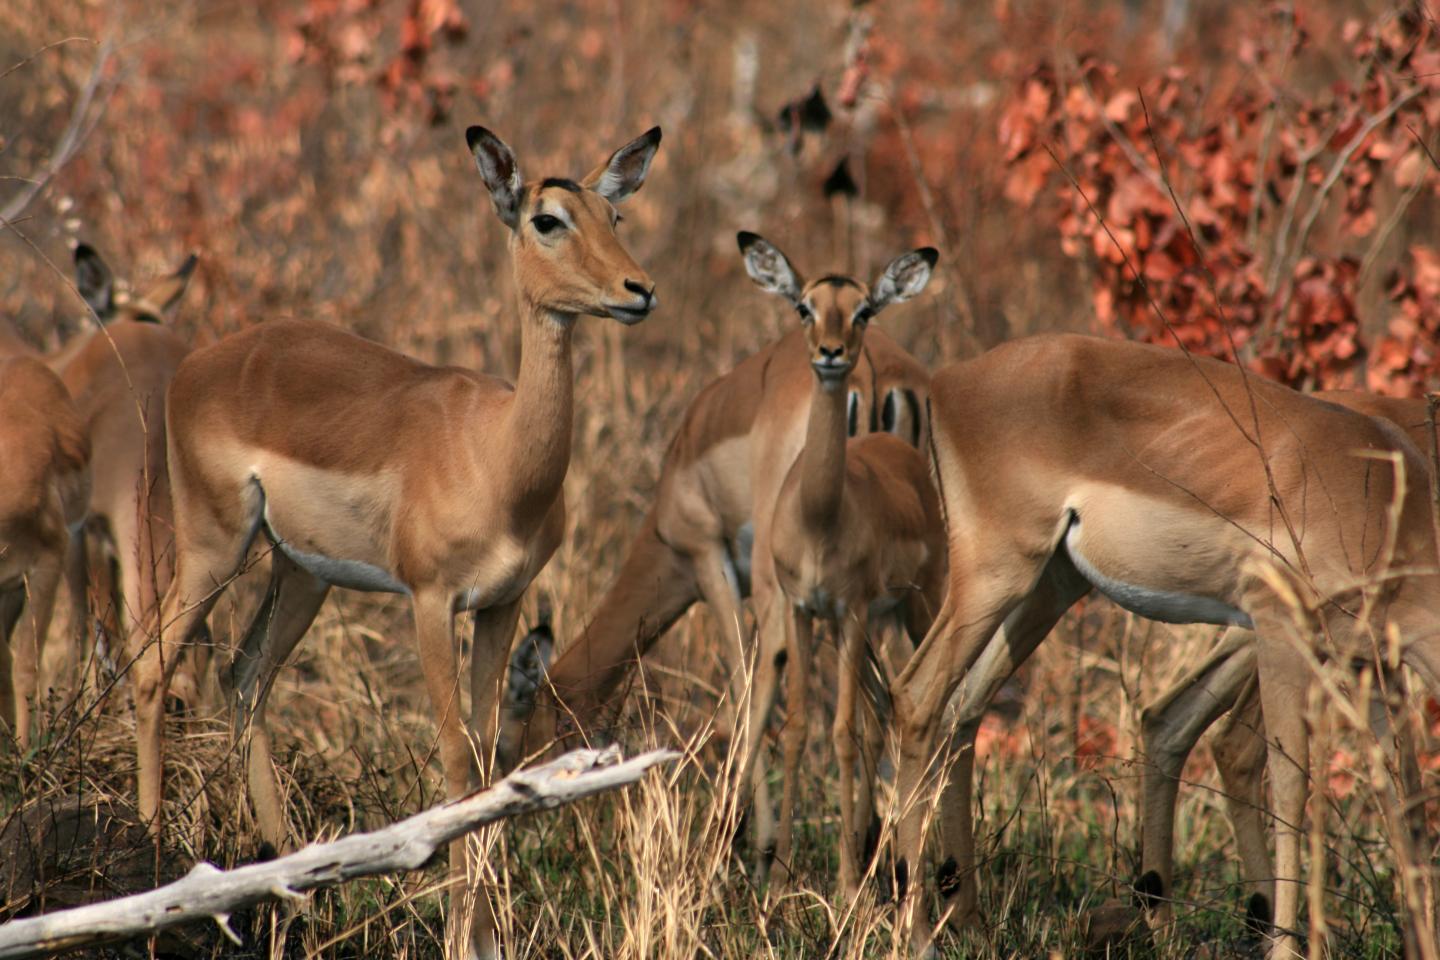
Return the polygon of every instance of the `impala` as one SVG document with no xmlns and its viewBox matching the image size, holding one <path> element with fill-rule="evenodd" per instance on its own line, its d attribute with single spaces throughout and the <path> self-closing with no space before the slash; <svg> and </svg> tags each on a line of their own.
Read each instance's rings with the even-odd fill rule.
<svg viewBox="0 0 1440 960">
<path fill-rule="evenodd" d="M 556 732 L 574 726 L 592 733 L 622 704 L 621 688 L 632 666 L 695 601 L 703 600 L 723 627 L 733 659 L 731 709 L 748 702 L 754 751 L 775 697 L 780 664 L 785 655 L 784 633 L 776 628 L 761 638 L 769 645 L 755 653 L 754 687 L 746 694 L 748 673 L 739 667 L 740 639 L 745 636 L 742 599 L 745 595 L 772 596 L 776 593 L 768 557 L 761 563 L 754 552 L 759 518 L 769 517 L 785 473 L 795 461 L 804 442 L 813 378 L 804 331 L 796 328 L 703 389 L 692 402 L 664 454 L 656 497 L 631 545 L 617 577 L 581 633 L 556 658 L 534 704 L 521 704 L 505 738 L 512 750 L 535 751 L 549 744 Z M 851 378 L 846 411 L 848 434 L 883 430 L 919 447 L 928 433 L 925 414 L 929 375 L 925 367 L 878 328 L 869 332 Z M 760 776 L 756 843 L 762 852 L 771 849 L 773 829 Z M 753 568 L 758 564 L 764 581 L 757 584 Z"/>
<path fill-rule="evenodd" d="M 1264 823 L 1263 782 L 1266 749 L 1257 678 L 1254 633 L 1231 626 L 1204 661 L 1156 699 L 1142 712 L 1143 770 L 1141 890 L 1153 904 L 1160 920 L 1165 918 L 1172 893 L 1175 803 L 1183 767 L 1201 735 L 1221 717 L 1226 716 L 1211 748 L 1224 789 L 1225 805 L 1243 867 L 1242 878 L 1251 892 L 1247 905 L 1250 918 L 1261 924 L 1271 916 L 1274 871 L 1268 854 Z M 1433 445 L 1426 400 L 1386 397 L 1358 391 L 1326 391 L 1314 396 L 1389 422 L 1400 428 L 1417 448 L 1428 455 Z M 1397 758 L 1408 793 L 1418 788 L 1413 752 L 1402 748 Z M 1373 709 L 1371 722 L 1384 745 L 1394 744 L 1393 736 L 1406 734 L 1404 727 L 1387 735 L 1384 709 Z"/>
<path fill-rule="evenodd" d="M 0 358 L 0 445 L 5 469 L 0 477 L 0 641 L 0 720 L 24 748 L 28 743 L 37 690 L 38 670 L 72 531 L 83 522 L 89 493 L 89 446 L 82 420 L 59 378 L 38 359 L 23 355 Z"/>
<path fill-rule="evenodd" d="M 580 182 L 559 178 L 525 181 L 510 148 L 483 127 L 470 127 L 466 137 L 497 214 L 506 227 L 520 303 L 522 358 L 515 386 L 469 370 L 430 366 L 325 324 L 282 321 L 262 323 L 189 355 L 168 393 L 169 457 L 176 521 L 176 571 L 159 616 L 163 633 L 135 666 L 140 812 L 154 824 L 161 808 L 161 700 L 180 646 L 193 635 L 258 533 L 274 544 L 270 584 L 233 667 L 238 705 L 251 724 L 250 791 L 261 833 L 274 845 L 284 845 L 285 815 L 271 759 L 264 711 L 274 675 L 313 620 L 332 586 L 407 594 L 411 598 L 419 657 L 438 727 L 438 744 L 449 798 L 466 793 L 476 772 L 473 752 L 488 758 L 498 694 L 523 592 L 550 557 L 564 533 L 563 484 L 570 457 L 573 410 L 571 340 L 577 315 L 609 316 L 627 325 L 644 319 L 655 308 L 654 284 L 616 239 L 616 205 L 641 187 L 661 138 L 658 127 L 622 147 Z M 474 923 L 461 920 L 460 901 L 452 894 L 448 940 L 450 954 L 491 957 L 497 953 L 488 898 L 480 892 Z M 474 612 L 470 704 L 480 743 L 472 747 L 460 718 L 460 684 L 452 621 L 460 611 Z M 465 878 L 464 842 L 451 845 L 450 874 L 457 887 Z"/>
<path fill-rule="evenodd" d="M 75 251 L 78 289 L 105 327 L 75 339 L 48 361 L 64 382 L 83 418 L 92 448 L 92 480 L 87 537 L 77 540 L 67 573 L 71 589 L 83 597 L 87 574 L 100 595 L 102 617 L 121 654 L 136 655 L 127 638 L 154 616 L 173 569 L 171 498 L 166 466 L 165 391 L 190 347 L 161 321 L 172 315 L 188 284 L 197 259 L 192 253 L 174 273 L 155 282 L 139 294 L 118 299 L 110 269 L 92 248 L 82 243 Z M 97 552 L 89 572 L 85 555 Z"/>
<path fill-rule="evenodd" d="M 1434 688 L 1440 680 L 1440 652 L 1431 628 L 1440 595 L 1423 461 L 1399 431 L 1388 424 L 1256 378 L 1231 365 L 1159 347 L 1073 336 L 1047 336 L 1015 341 L 941 372 L 932 383 L 932 451 L 949 531 L 948 592 L 930 632 L 893 685 L 894 722 L 899 732 L 897 878 L 914 946 L 929 942 L 920 874 L 925 814 L 921 801 L 942 773 L 936 742 L 945 706 L 984 654 L 1020 663 L 1074 602 L 1094 588 L 1136 614 L 1169 622 L 1253 626 L 1262 701 L 1268 708 L 1277 862 L 1272 955 L 1287 956 L 1293 949 L 1300 880 L 1300 827 L 1307 795 L 1308 735 L 1295 703 L 1304 703 L 1309 671 L 1294 622 L 1293 599 L 1339 657 L 1372 649 L 1364 641 L 1388 619 L 1406 640 L 1401 656 Z M 966 774 L 951 777 L 942 806 L 938 887 L 962 920 L 973 910 L 973 850 Z M 968 688 L 965 699 L 983 703 L 989 691 Z M 962 750 L 956 766 L 969 767 L 974 755 Z M 1399 523 L 1389 523 L 1392 500 L 1398 501 Z"/>
<path fill-rule="evenodd" d="M 841 882 L 848 898 L 858 893 L 862 834 L 869 826 L 879 735 L 859 700 L 861 673 L 869 650 L 868 624 L 884 619 L 900 622 L 915 642 L 926 634 L 944 587 L 944 523 L 925 457 L 914 447 L 884 432 L 847 439 L 847 385 L 863 349 L 868 323 L 886 307 L 920 294 L 939 255 L 930 247 L 902 255 L 889 264 L 872 287 L 850 277 L 829 275 L 804 283 L 784 254 L 760 236 L 742 231 L 737 238 L 749 274 L 759 287 L 788 301 L 799 315 L 812 367 L 809 413 L 802 450 L 783 478 L 773 509 L 768 539 L 773 568 L 788 614 L 781 619 L 788 669 L 783 791 L 775 858 L 788 868 L 798 771 L 810 718 L 806 707 L 815 619 L 831 622 L 840 643 L 837 698 L 833 737 L 840 772 Z M 860 785 L 861 808 L 857 815 L 855 769 L 859 754 L 856 731 L 870 725 Z"/>
</svg>

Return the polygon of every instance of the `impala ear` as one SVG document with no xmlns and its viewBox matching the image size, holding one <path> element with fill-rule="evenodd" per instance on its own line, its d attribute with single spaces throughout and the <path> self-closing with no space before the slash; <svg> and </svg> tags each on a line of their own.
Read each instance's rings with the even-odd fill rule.
<svg viewBox="0 0 1440 960">
<path fill-rule="evenodd" d="M 639 189 L 643 184 L 662 137 L 661 130 L 658 125 L 615 151 L 608 160 L 598 166 L 583 178 L 580 185 L 596 191 L 613 204 L 618 204 Z"/>
<path fill-rule="evenodd" d="M 781 251 L 759 235 L 745 231 L 737 233 L 737 240 L 748 274 L 756 284 L 766 291 L 783 296 L 792 303 L 797 303 L 803 288 L 803 282 L 789 261 Z"/>
<path fill-rule="evenodd" d="M 178 269 L 171 275 L 159 281 L 146 291 L 144 298 L 156 306 L 165 314 L 171 313 L 185 292 L 198 260 L 198 256 L 192 252 Z"/>
<path fill-rule="evenodd" d="M 511 148 L 487 129 L 480 126 L 470 126 L 466 132 L 467 143 L 475 159 L 480 173 L 491 196 L 497 215 L 512 230 L 518 229 L 523 180 Z"/>
<path fill-rule="evenodd" d="M 114 278 L 110 270 L 98 253 L 87 243 L 79 243 L 74 252 L 77 289 L 90 307 L 101 320 L 109 319 L 114 314 Z"/>
<path fill-rule="evenodd" d="M 933 268 L 938 260 L 938 251 L 930 246 L 899 256 L 888 265 L 875 284 L 870 297 L 871 306 L 877 311 L 891 304 L 908 300 L 922 292 L 930 280 Z"/>
</svg>

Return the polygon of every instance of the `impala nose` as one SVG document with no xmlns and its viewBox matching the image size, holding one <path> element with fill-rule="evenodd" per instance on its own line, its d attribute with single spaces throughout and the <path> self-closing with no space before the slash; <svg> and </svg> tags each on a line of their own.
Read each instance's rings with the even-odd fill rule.
<svg viewBox="0 0 1440 960">
<path fill-rule="evenodd" d="M 840 381 L 848 375 L 851 365 L 845 357 L 845 348 L 842 344 L 835 347 L 818 346 L 818 356 L 812 360 L 812 366 L 822 379 Z"/>
<path fill-rule="evenodd" d="M 627 278 L 624 282 L 624 286 L 627 291 L 634 293 L 642 298 L 644 305 L 641 309 L 648 310 L 653 310 L 657 302 L 654 293 L 654 286 L 647 288 L 641 283 Z"/>
</svg>

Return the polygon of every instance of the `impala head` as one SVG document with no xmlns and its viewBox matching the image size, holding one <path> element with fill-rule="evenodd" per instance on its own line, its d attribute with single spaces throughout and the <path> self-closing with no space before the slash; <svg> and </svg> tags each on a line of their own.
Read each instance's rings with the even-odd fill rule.
<svg viewBox="0 0 1440 960">
<path fill-rule="evenodd" d="M 627 325 L 641 321 L 657 304 L 653 281 L 622 246 L 614 231 L 620 217 L 615 207 L 642 186 L 662 136 L 657 126 L 618 150 L 580 181 L 553 177 L 527 182 L 522 177 L 512 150 L 484 127 L 472 126 L 467 131 L 466 138 L 499 217 L 512 231 L 511 246 L 520 293 L 535 308 L 565 315 L 609 316 Z"/>
<path fill-rule="evenodd" d="M 806 284 L 782 252 L 759 235 L 741 231 L 737 238 L 748 274 L 764 290 L 782 296 L 794 305 L 804 326 L 813 368 L 822 385 L 832 389 L 844 385 L 861 352 L 865 328 L 873 317 L 890 304 L 905 301 L 919 294 L 926 287 L 939 254 L 934 248 L 921 248 L 893 259 L 872 286 L 848 276 L 826 275 Z"/>
<path fill-rule="evenodd" d="M 80 243 L 74 251 L 77 289 L 99 319 L 106 323 L 119 320 L 159 323 L 170 317 L 185 291 L 198 259 L 195 254 L 191 253 L 175 272 L 156 281 L 139 292 L 117 292 L 113 274 L 99 254 L 88 244 Z"/>
</svg>

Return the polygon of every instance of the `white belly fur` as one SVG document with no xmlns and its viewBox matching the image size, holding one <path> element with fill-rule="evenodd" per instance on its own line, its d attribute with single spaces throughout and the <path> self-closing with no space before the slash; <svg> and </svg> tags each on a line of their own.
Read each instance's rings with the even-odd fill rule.
<svg viewBox="0 0 1440 960">
<path fill-rule="evenodd" d="M 1214 598 L 1163 590 L 1111 578 L 1097 568 L 1080 551 L 1078 546 L 1081 521 L 1077 518 L 1071 525 L 1065 537 L 1065 546 L 1077 570 L 1100 592 L 1123 608 L 1148 619 L 1174 624 L 1205 623 L 1225 626 L 1236 625 L 1253 630 L 1253 622 L 1246 613 Z"/>
</svg>

